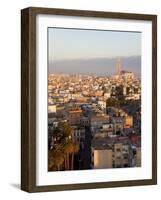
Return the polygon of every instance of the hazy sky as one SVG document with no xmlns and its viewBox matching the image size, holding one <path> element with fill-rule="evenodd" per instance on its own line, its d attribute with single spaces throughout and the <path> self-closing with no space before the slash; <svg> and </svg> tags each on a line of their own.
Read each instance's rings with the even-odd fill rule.
<svg viewBox="0 0 161 200">
<path fill-rule="evenodd" d="M 118 56 L 122 57 L 135 56 L 141 56 L 141 33 L 135 32 L 131 32 L 109 31 L 103 31 L 75 29 L 52 28 L 48 28 L 48 35 L 49 61 L 58 61 L 67 60 L 80 59 L 103 58 L 113 58 Z"/>
</svg>

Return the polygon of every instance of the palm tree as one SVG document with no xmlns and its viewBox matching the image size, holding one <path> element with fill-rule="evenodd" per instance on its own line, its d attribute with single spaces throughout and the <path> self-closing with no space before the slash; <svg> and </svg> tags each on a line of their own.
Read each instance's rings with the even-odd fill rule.
<svg viewBox="0 0 161 200">
<path fill-rule="evenodd" d="M 62 166 L 64 162 L 64 154 L 60 152 L 57 152 L 55 156 L 54 157 L 54 162 L 56 167 L 58 171 L 60 171 Z"/>
<path fill-rule="evenodd" d="M 49 171 L 52 170 L 56 170 L 60 171 L 62 167 L 62 166 L 64 163 L 64 154 L 61 150 L 61 147 L 59 146 L 58 145 L 55 149 L 49 150 L 48 157 L 48 167 Z"/>
<path fill-rule="evenodd" d="M 79 150 L 79 146 L 75 143 L 72 140 L 70 136 L 72 135 L 72 128 L 67 122 L 63 123 L 59 123 L 58 127 L 53 132 L 55 137 L 57 137 L 57 143 L 54 144 L 54 148 L 51 150 L 49 150 L 48 162 L 48 166 L 49 170 L 58 170 L 58 171 L 62 169 L 69 170 L 73 170 L 74 166 L 74 156 Z"/>
<path fill-rule="evenodd" d="M 72 141 L 68 141 L 70 142 L 65 143 L 63 150 L 64 150 L 65 158 L 65 169 L 69 170 L 73 170 L 74 162 L 74 156 L 77 152 L 78 154 L 79 148 L 79 146 L 73 142 Z"/>
<path fill-rule="evenodd" d="M 65 123 L 64 122 L 62 126 L 63 128 L 63 133 L 64 137 L 68 138 L 70 138 L 68 137 L 72 135 L 72 131 L 73 131 L 71 126 L 66 122 Z"/>
<path fill-rule="evenodd" d="M 50 171 L 55 170 L 54 167 L 54 158 L 52 153 L 50 149 L 48 152 L 48 170 Z"/>
<path fill-rule="evenodd" d="M 67 141 L 64 145 L 63 149 L 65 156 L 65 169 L 69 170 L 70 168 L 70 155 L 73 150 L 72 143 L 70 142 L 68 143 Z"/>
<path fill-rule="evenodd" d="M 71 170 L 73 170 L 74 166 L 74 156 L 77 152 L 78 154 L 79 149 L 79 145 L 74 143 L 73 144 L 73 149 L 72 153 L 71 166 Z"/>
</svg>

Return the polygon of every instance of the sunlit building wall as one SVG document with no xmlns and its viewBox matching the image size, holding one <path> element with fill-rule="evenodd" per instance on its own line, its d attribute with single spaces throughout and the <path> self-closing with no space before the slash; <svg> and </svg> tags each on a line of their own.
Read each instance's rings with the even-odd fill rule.
<svg viewBox="0 0 161 200">
<path fill-rule="evenodd" d="M 96 169 L 111 168 L 112 168 L 112 150 L 110 149 L 106 149 L 104 150 L 94 150 L 93 153 L 93 168 Z"/>
<path fill-rule="evenodd" d="M 56 105 L 48 105 L 48 113 L 56 113 Z"/>
</svg>

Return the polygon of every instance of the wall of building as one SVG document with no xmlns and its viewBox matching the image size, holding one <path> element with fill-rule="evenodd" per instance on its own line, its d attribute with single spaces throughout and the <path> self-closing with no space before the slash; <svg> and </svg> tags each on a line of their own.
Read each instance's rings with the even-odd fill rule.
<svg viewBox="0 0 161 200">
<path fill-rule="evenodd" d="M 108 168 L 112 168 L 112 150 L 108 149 L 110 150 L 94 150 L 93 154 L 94 160 L 93 158 L 94 164 L 94 169 L 99 169 Z"/>
</svg>

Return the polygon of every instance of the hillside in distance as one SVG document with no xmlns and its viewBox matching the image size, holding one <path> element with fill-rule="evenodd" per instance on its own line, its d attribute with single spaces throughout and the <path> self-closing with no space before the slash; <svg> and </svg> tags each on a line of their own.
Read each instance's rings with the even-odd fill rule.
<svg viewBox="0 0 161 200">
<path fill-rule="evenodd" d="M 99 75 L 111 75 L 115 73 L 116 71 L 116 65 L 117 59 L 115 58 L 92 58 L 88 59 L 81 59 L 65 60 L 53 61 L 49 61 L 49 73 L 54 73 L 73 74 L 80 74 Z M 128 57 L 121 57 L 121 70 L 124 70 L 132 72 L 139 76 L 141 75 L 141 56 L 132 56 Z"/>
</svg>

